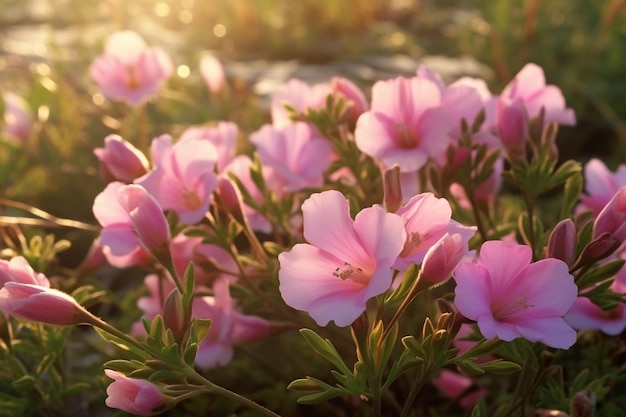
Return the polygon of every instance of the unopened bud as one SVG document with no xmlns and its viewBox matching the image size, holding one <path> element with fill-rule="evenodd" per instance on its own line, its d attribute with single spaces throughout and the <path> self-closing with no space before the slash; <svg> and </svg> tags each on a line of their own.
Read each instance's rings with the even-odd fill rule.
<svg viewBox="0 0 626 417">
<path fill-rule="evenodd" d="M 607 257 L 618 249 L 622 242 L 614 237 L 609 233 L 603 233 L 587 245 L 583 250 L 579 262 L 580 266 L 594 263 Z"/>
<path fill-rule="evenodd" d="M 163 322 L 166 328 L 171 330 L 177 339 L 182 336 L 186 329 L 186 322 L 185 311 L 181 294 L 179 290 L 175 287 L 170 293 L 166 299 L 163 306 Z"/>
<path fill-rule="evenodd" d="M 572 398 L 571 403 L 571 417 L 591 417 L 594 415 L 595 407 L 596 402 L 594 393 L 590 390 L 578 391 Z"/>
<path fill-rule="evenodd" d="M 391 168 L 385 170 L 383 175 L 384 187 L 384 204 L 387 211 L 393 213 L 397 211 L 402 205 L 402 193 L 400 179 L 400 169 L 398 165 L 395 165 Z"/>
<path fill-rule="evenodd" d="M 576 227 L 574 223 L 571 219 L 564 219 L 556 225 L 549 237 L 547 252 L 548 257 L 559 259 L 570 265 L 575 255 L 576 243 Z"/>
</svg>

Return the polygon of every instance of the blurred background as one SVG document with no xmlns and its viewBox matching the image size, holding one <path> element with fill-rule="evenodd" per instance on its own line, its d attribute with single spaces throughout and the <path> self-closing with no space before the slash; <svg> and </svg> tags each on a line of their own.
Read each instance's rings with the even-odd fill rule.
<svg viewBox="0 0 626 417">
<path fill-rule="evenodd" d="M 114 30 L 135 29 L 151 46 L 160 46 L 172 57 L 176 70 L 164 93 L 148 105 L 150 136 L 169 132 L 174 136 L 188 126 L 222 119 L 235 121 L 245 135 L 269 121 L 267 98 L 281 83 L 294 76 L 311 83 L 329 80 L 334 75 L 343 75 L 360 84 L 368 96 L 372 82 L 396 75 L 413 75 L 418 65 L 424 62 L 450 82 L 463 74 L 485 78 L 496 95 L 527 61 L 543 66 L 548 83 L 558 85 L 578 117 L 578 125 L 559 132 L 561 158 L 584 161 L 594 156 L 602 157 L 610 168 L 626 161 L 626 0 L 307 0 L 1 0 L 0 5 L 0 92 L 13 92 L 25 98 L 37 121 L 27 144 L 0 147 L 0 191 L 5 198 L 23 201 L 59 216 L 92 222 L 91 206 L 94 196 L 103 189 L 92 148 L 102 146 L 104 136 L 115 132 L 133 140 L 139 115 L 127 106 L 105 100 L 87 74 L 90 62 L 102 52 L 104 41 Z M 225 67 L 231 94 L 227 97 L 212 97 L 199 76 L 198 62 L 205 53 L 218 57 Z"/>
</svg>

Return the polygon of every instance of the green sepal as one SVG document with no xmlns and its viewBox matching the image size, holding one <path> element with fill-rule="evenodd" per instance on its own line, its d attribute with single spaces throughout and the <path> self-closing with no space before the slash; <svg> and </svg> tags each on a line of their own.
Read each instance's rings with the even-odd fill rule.
<svg viewBox="0 0 626 417">
<path fill-rule="evenodd" d="M 399 286 L 390 294 L 387 297 L 384 302 L 385 306 L 386 305 L 394 303 L 399 302 L 405 298 L 408 294 L 411 288 L 415 281 L 418 277 L 420 271 L 420 267 L 416 263 L 412 263 L 406 271 L 405 271 Z"/>
</svg>

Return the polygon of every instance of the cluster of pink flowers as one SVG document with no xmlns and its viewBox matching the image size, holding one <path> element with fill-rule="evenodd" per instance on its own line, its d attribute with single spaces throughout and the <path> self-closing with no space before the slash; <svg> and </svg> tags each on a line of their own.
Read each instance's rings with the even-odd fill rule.
<svg viewBox="0 0 626 417">
<path fill-rule="evenodd" d="M 626 258 L 626 166 L 612 172 L 596 158 L 585 166 L 586 190 L 573 214 L 554 227 L 546 248 L 519 243 L 515 234 L 487 239 L 495 225 L 462 224 L 456 214 L 496 201 L 504 168 L 525 166 L 533 156 L 528 148 L 553 145 L 543 135 L 551 124 L 572 125 L 577 120 L 556 85 L 547 85 L 541 67 L 528 63 L 498 96 L 492 94 L 483 80 L 464 77 L 447 85 L 427 67 L 419 67 L 413 77 L 399 77 L 374 83 L 370 103 L 355 83 L 340 77 L 314 86 L 293 78 L 272 97 L 271 121 L 245 137 L 234 122 L 226 121 L 186 129 L 177 140 L 166 133 L 152 139 L 149 157 L 119 135 L 106 136 L 103 147 L 94 150 L 105 185 L 93 202 L 93 215 L 102 227 L 97 244 L 107 262 L 117 268 L 151 267 L 144 280 L 145 294 L 137 300 L 144 319 L 162 317 L 176 337 L 179 326 L 189 326 L 189 316 L 212 321 L 207 335 L 198 343 L 194 367 L 203 370 L 226 365 L 233 359 L 235 345 L 271 337 L 280 326 L 269 318 L 245 313 L 231 289 L 258 276 L 277 280 L 280 296 L 288 307 L 307 313 L 319 326 L 351 326 L 362 317 L 370 318 L 375 298 L 379 309 L 397 289 L 407 287 L 404 309 L 418 292 L 448 283 L 454 292 L 453 310 L 485 338 L 509 341 L 520 338 L 565 350 L 576 344 L 578 329 L 596 329 L 615 336 L 626 328 L 626 308 L 622 302 L 607 312 L 588 298 L 596 285 L 578 288 L 575 273 L 591 265 Z M 104 54 L 95 59 L 89 71 L 105 96 L 137 106 L 156 95 L 174 66 L 162 49 L 149 47 L 135 32 L 116 32 L 107 42 Z M 48 278 L 34 271 L 23 256 L 0 262 L 0 310 L 14 317 L 60 325 L 81 323 L 88 313 L 69 295 L 51 288 Z M 163 386 L 108 369 L 105 374 L 115 381 L 108 387 L 106 405 L 140 415 L 154 415 L 170 406 Z M 432 384 L 467 408 L 487 394 L 466 377 L 443 368 Z M 344 139 L 358 154 L 357 165 L 369 163 L 384 176 L 396 169 L 397 176 L 385 185 L 385 198 L 357 185 L 368 179 L 354 167 L 343 164 L 338 143 Z M 350 132 L 333 139 L 309 117 L 337 101 L 345 105 L 338 121 Z M 167 295 L 182 292 L 181 279 L 190 263 L 194 265 L 194 296 L 181 316 L 171 317 Z M 206 57 L 200 67 L 210 92 L 217 93 L 223 88 L 225 73 L 216 58 Z M 472 189 L 443 179 L 468 167 L 481 172 Z M 592 239 L 577 259 L 577 237 L 585 221 L 592 222 Z M 609 288 L 616 293 L 626 293 L 626 269 L 620 269 Z M 243 261 L 234 239 L 241 235 L 248 239 L 245 247 L 259 257 Z M 134 337 L 145 337 L 143 322 L 137 320 L 132 331 Z M 253 153 L 238 154 L 242 140 L 253 149 Z M 574 216 L 591 210 L 592 220 Z M 348 194 L 352 185 L 362 199 Z M 497 154 L 486 167 L 487 153 Z M 278 247 L 277 260 L 267 256 Z M 538 123 L 541 138 L 534 137 Z"/>
</svg>

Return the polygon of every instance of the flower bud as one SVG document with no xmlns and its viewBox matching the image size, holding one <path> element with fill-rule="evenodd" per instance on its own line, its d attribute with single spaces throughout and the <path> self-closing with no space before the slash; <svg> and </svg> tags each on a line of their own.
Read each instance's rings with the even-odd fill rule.
<svg viewBox="0 0 626 417">
<path fill-rule="evenodd" d="M 73 325 L 85 322 L 85 318 L 89 313 L 82 307 L 69 295 L 60 291 L 39 285 L 27 284 L 15 282 L 7 282 L 0 291 L 0 309 L 7 314 L 20 319 L 55 325 Z"/>
<path fill-rule="evenodd" d="M 94 153 L 100 162 L 100 167 L 102 175 L 106 180 L 111 181 L 118 180 L 127 183 L 131 183 L 135 179 L 147 173 L 149 166 L 149 162 L 142 152 L 126 141 L 117 135 L 110 135 L 105 138 L 105 144 L 104 148 L 95 148 Z"/>
<path fill-rule="evenodd" d="M 577 266 L 588 265 L 603 259 L 610 255 L 621 246 L 622 242 L 616 239 L 608 233 L 603 233 L 590 243 L 584 248 L 578 261 L 577 262 Z"/>
<path fill-rule="evenodd" d="M 108 387 L 106 391 L 108 396 L 104 403 L 109 407 L 118 409 L 135 415 L 148 416 L 158 414 L 169 408 L 168 400 L 161 391 L 157 385 L 148 381 L 140 379 L 130 378 L 118 372 L 112 370 L 106 369 L 105 374 L 114 380 Z"/>
<path fill-rule="evenodd" d="M 21 256 L 16 256 L 8 261 L 4 260 L 0 260 L 0 289 L 8 282 L 17 282 L 25 284 L 30 284 L 47 287 L 51 287 L 48 279 L 44 274 L 36 272 L 33 269 L 25 258 Z"/>
<path fill-rule="evenodd" d="M 368 109 L 368 104 L 364 94 L 352 81 L 342 77 L 333 77 L 330 82 L 330 86 L 334 94 L 342 96 L 345 98 L 349 107 L 346 115 L 349 122 L 356 123 L 358 117 Z"/>
<path fill-rule="evenodd" d="M 502 144 L 506 150 L 508 156 L 511 161 L 522 161 L 525 159 L 526 145 L 528 134 L 528 117 L 525 105 L 521 100 L 517 100 L 511 103 L 507 102 L 501 98 L 497 105 L 497 123 L 498 133 Z"/>
<path fill-rule="evenodd" d="M 387 211 L 393 213 L 397 211 L 402 205 L 402 194 L 400 176 L 400 169 L 398 165 L 394 165 L 393 167 L 385 170 L 383 174 L 384 190 L 384 204 Z"/>
<path fill-rule="evenodd" d="M 447 233 L 427 251 L 422 264 L 422 271 L 420 283 L 429 286 L 440 283 L 448 279 L 460 261 L 468 252 L 468 248 L 467 243 L 459 233 L 451 234 Z"/>
<path fill-rule="evenodd" d="M 142 186 L 132 184 L 120 187 L 118 191 L 118 199 L 120 204 L 129 215 L 135 231 L 142 245 L 158 260 L 167 265 L 170 261 L 169 243 L 170 237 L 170 233 L 168 224 L 161 208 L 157 202 Z"/>
<path fill-rule="evenodd" d="M 622 186 L 597 216 L 594 222 L 594 227 L 593 236 L 597 237 L 604 233 L 609 233 L 616 239 L 622 242 L 626 239 L 626 186 Z"/>
<path fill-rule="evenodd" d="M 177 338 L 182 336 L 186 329 L 186 322 L 185 311 L 181 294 L 179 290 L 175 287 L 170 293 L 166 299 L 163 306 L 163 321 L 166 328 L 170 329 Z"/>
<path fill-rule="evenodd" d="M 595 407 L 596 402 L 594 393 L 590 390 L 578 391 L 572 398 L 571 403 L 571 417 L 591 417 L 594 415 Z"/>
<path fill-rule="evenodd" d="M 571 219 L 564 219 L 556 225 L 550 235 L 547 250 L 547 257 L 559 259 L 570 265 L 575 255 L 576 243 L 576 227 L 574 223 Z"/>
</svg>

